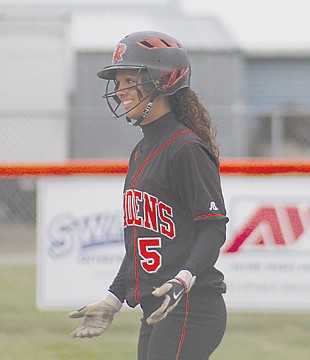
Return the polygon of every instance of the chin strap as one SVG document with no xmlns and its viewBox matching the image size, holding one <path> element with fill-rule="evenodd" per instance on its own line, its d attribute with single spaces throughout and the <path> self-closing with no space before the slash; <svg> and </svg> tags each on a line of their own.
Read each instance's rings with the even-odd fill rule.
<svg viewBox="0 0 310 360">
<path fill-rule="evenodd" d="M 150 111 L 152 107 L 154 101 L 157 95 L 158 95 L 158 91 L 154 91 L 154 92 L 150 97 L 149 101 L 146 106 L 144 110 L 138 119 L 133 121 L 134 120 L 126 116 L 126 119 L 129 124 L 133 126 L 139 126 L 141 123 L 146 117 Z"/>
</svg>

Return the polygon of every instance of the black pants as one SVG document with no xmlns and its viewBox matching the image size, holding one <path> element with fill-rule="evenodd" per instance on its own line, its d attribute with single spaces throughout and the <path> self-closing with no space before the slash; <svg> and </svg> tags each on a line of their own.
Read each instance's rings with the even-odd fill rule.
<svg viewBox="0 0 310 360">
<path fill-rule="evenodd" d="M 138 347 L 138 360 L 208 360 L 212 353 L 220 343 L 224 334 L 226 326 L 226 308 L 223 298 L 221 294 L 199 289 L 193 288 L 189 294 L 184 295 L 177 307 L 163 320 L 153 325 L 148 325 L 145 320 L 153 311 L 159 307 L 163 299 L 156 299 L 152 298 L 141 301 L 141 306 L 143 310 L 143 317 L 140 331 Z"/>
</svg>

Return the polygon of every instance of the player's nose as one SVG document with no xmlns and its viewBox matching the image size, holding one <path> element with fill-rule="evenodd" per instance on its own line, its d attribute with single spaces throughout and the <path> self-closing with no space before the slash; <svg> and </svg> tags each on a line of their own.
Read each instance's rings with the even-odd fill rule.
<svg viewBox="0 0 310 360">
<path fill-rule="evenodd" d="M 128 85 L 127 87 L 121 84 L 119 84 L 119 86 L 117 90 L 117 95 L 119 98 L 123 97 L 127 94 L 128 90 Z"/>
</svg>

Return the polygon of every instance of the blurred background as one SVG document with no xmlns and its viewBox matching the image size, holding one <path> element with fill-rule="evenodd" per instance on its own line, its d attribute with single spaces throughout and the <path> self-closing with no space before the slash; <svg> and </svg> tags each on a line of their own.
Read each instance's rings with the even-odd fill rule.
<svg viewBox="0 0 310 360">
<path fill-rule="evenodd" d="M 74 1 L 70 0 L 14 1 L 6 2 L 0 0 L 0 69 L 1 73 L 0 94 L 0 162 L 14 162 L 57 161 L 78 158 L 127 158 L 132 147 L 141 136 L 139 129 L 124 126 L 124 120 L 114 120 L 102 97 L 105 90 L 105 82 L 97 78 L 96 73 L 111 62 L 111 55 L 117 42 L 125 35 L 133 31 L 151 29 L 168 33 L 180 40 L 189 52 L 193 70 L 192 85 L 208 108 L 217 127 L 222 157 L 308 157 L 310 153 L 310 48 L 309 2 L 305 1 L 233 1 L 163 0 L 151 1 Z"/>
<path fill-rule="evenodd" d="M 124 119 L 113 119 L 102 96 L 105 91 L 105 82 L 96 77 L 96 73 L 111 62 L 111 55 L 117 42 L 128 33 L 141 30 L 158 30 L 175 36 L 188 50 L 192 66 L 192 86 L 209 110 L 217 129 L 222 157 L 235 157 L 310 158 L 310 6 L 307 0 L 284 1 L 204 0 L 93 1 L 51 0 L 40 1 L 22 0 L 0 1 L 0 164 L 58 162 L 74 159 L 128 158 L 131 149 L 141 136 L 141 130 L 126 125 Z M 0 178 L 0 222 L 19 220 L 33 223 L 35 219 L 35 191 L 33 179 L 8 179 Z"/>
<path fill-rule="evenodd" d="M 180 40 L 188 51 L 192 65 L 192 86 L 209 110 L 217 129 L 222 157 L 310 158 L 310 6 L 307 0 L 284 1 L 278 0 L 267 1 L 225 0 L 205 1 L 201 0 L 97 1 L 84 0 L 0 1 L 0 165 L 59 162 L 73 159 L 128 158 L 132 148 L 142 135 L 139 128 L 127 126 L 125 119 L 114 119 L 102 97 L 105 91 L 105 82 L 97 77 L 96 73 L 111 62 L 112 53 L 117 42 L 128 33 L 141 30 L 156 30 L 168 33 Z M 0 202 L 1 246 L 11 246 L 13 239 L 33 239 L 36 211 L 35 179 L 0 177 Z M 26 249 L 30 241 L 24 240 Z"/>
<path fill-rule="evenodd" d="M 74 159 L 127 159 L 132 148 L 141 137 L 139 128 L 127 126 L 125 119 L 114 119 L 102 97 L 105 91 L 105 82 L 96 77 L 96 73 L 111 62 L 114 47 L 123 36 L 133 31 L 154 30 L 165 32 L 177 38 L 188 51 L 192 66 L 192 86 L 208 109 L 217 128 L 222 158 L 255 158 L 310 159 L 310 4 L 308 0 L 146 0 L 75 0 L 0 0 L 0 166 L 63 162 Z M 0 264 L 15 260 L 22 263 L 35 263 L 36 213 L 36 177 L 6 177 L 1 172 L 0 183 Z"/>
</svg>

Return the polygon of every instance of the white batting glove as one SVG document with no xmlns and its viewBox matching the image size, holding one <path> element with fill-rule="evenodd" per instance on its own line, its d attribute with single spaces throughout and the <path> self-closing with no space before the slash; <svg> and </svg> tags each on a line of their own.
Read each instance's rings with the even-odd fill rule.
<svg viewBox="0 0 310 360">
<path fill-rule="evenodd" d="M 109 292 L 107 296 L 104 300 L 98 302 L 84 307 L 76 311 L 71 312 L 69 315 L 70 318 L 84 318 L 83 323 L 74 331 L 71 334 L 72 337 L 76 337 L 83 338 L 87 337 L 89 338 L 101 335 L 109 327 L 113 320 L 114 315 L 122 308 L 122 304 L 116 296 Z"/>
<path fill-rule="evenodd" d="M 158 309 L 149 316 L 146 321 L 150 325 L 154 324 L 159 321 L 165 318 L 177 305 L 185 293 L 189 292 L 197 277 L 192 275 L 188 270 L 181 270 L 174 278 L 166 282 L 161 286 L 153 291 L 152 294 L 156 297 L 160 297 L 165 296 L 164 300 L 160 308 Z"/>
</svg>

